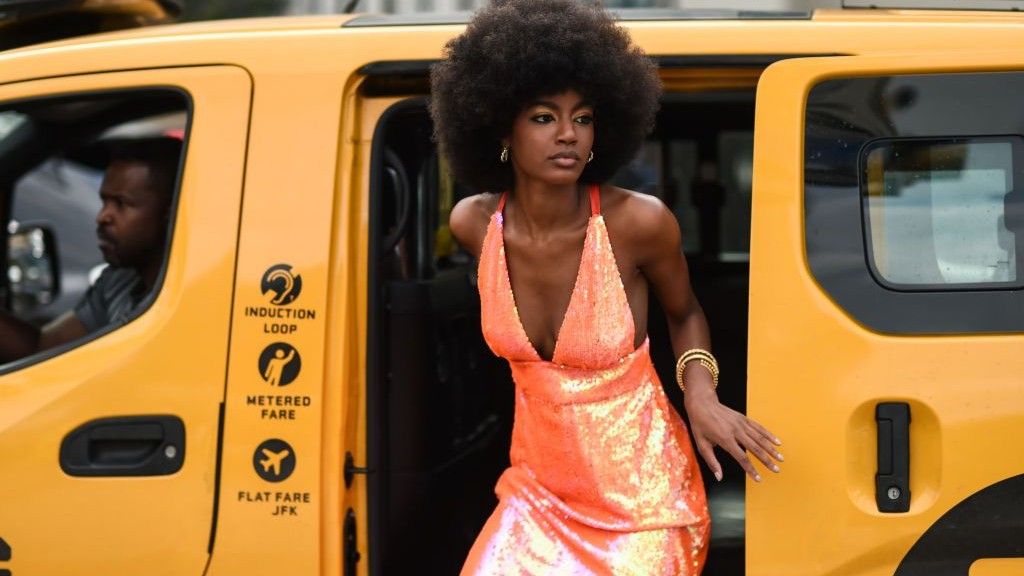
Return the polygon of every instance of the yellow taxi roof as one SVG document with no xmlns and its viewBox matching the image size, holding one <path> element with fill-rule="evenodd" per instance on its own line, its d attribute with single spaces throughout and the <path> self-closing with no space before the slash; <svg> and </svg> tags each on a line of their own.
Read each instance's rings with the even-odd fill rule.
<svg viewBox="0 0 1024 576">
<path fill-rule="evenodd" d="M 333 29 L 345 26 L 371 27 L 466 23 L 470 15 L 469 11 L 455 14 L 421 14 L 399 15 L 341 14 L 298 16 L 280 16 L 155 25 L 141 28 L 83 36 L 13 49 L 8 52 L 92 44 L 107 41 L 198 35 Z M 805 14 L 790 12 L 778 13 L 778 19 L 808 19 L 815 22 L 912 23 L 1001 23 L 1024 22 L 1024 13 L 1016 11 L 860 9 L 820 9 Z M 717 11 L 652 10 L 624 10 L 618 12 L 623 21 L 652 20 L 754 20 L 777 19 L 769 12 Z"/>
</svg>

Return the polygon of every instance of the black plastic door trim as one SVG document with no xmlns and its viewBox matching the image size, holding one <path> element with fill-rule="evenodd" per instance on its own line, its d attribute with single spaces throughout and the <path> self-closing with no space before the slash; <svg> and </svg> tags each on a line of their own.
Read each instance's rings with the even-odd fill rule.
<svg viewBox="0 0 1024 576">
<path fill-rule="evenodd" d="M 92 420 L 71 431 L 62 441 L 59 458 L 61 469 L 70 476 L 99 477 L 132 476 L 153 476 L 174 474 L 183 466 L 185 454 L 185 429 L 183 421 L 175 415 L 146 415 L 142 416 L 122 416 Z"/>
<path fill-rule="evenodd" d="M 876 502 L 879 512 L 894 513 L 908 512 L 910 505 L 909 472 L 909 437 L 910 409 L 908 404 L 903 402 L 878 403 L 876 407 L 877 442 Z"/>
</svg>

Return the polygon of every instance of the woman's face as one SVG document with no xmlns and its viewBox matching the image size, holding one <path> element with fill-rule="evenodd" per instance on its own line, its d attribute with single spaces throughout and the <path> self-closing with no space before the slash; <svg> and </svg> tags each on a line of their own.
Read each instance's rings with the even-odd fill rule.
<svg viewBox="0 0 1024 576">
<path fill-rule="evenodd" d="M 594 142 L 594 108 L 573 89 L 559 94 L 540 98 L 527 104 L 514 120 L 511 135 L 502 143 L 509 146 L 509 160 L 512 164 L 517 182 L 534 179 L 552 185 L 574 184 L 579 178 L 586 164 Z"/>
</svg>

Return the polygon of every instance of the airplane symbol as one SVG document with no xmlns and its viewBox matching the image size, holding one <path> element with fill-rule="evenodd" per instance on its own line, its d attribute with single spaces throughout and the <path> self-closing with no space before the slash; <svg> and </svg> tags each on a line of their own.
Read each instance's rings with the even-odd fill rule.
<svg viewBox="0 0 1024 576">
<path fill-rule="evenodd" d="M 277 453 L 265 448 L 260 451 L 267 458 L 260 460 L 260 463 L 263 467 L 264 472 L 267 472 L 273 469 L 272 475 L 276 476 L 280 475 L 280 466 L 283 459 L 287 457 L 290 453 L 289 449 L 284 449 Z"/>
</svg>

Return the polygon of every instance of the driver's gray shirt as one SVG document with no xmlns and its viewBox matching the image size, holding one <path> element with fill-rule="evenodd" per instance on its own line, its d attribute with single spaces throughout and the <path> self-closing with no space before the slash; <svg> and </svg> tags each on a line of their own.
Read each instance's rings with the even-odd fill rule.
<svg viewBox="0 0 1024 576">
<path fill-rule="evenodd" d="M 74 310 L 76 316 L 90 332 L 94 331 L 109 325 L 123 324 L 136 315 L 139 306 L 145 295 L 145 287 L 140 276 L 131 268 L 107 266 L 96 281 L 87 291 Z"/>
</svg>

